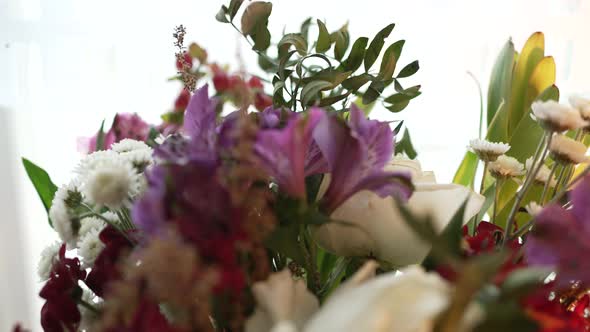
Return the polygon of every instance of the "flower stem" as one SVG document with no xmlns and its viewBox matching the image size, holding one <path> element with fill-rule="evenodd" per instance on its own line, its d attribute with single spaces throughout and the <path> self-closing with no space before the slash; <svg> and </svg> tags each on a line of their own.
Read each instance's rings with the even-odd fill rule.
<svg viewBox="0 0 590 332">
<path fill-rule="evenodd" d="M 484 167 L 481 182 L 480 189 L 479 193 L 483 195 L 484 193 L 485 185 L 485 181 L 487 173 L 488 166 L 489 162 L 485 161 L 484 162 Z"/>
<path fill-rule="evenodd" d="M 547 154 L 552 138 L 552 132 L 547 132 L 545 136 L 540 140 L 532 165 L 532 172 L 528 172 L 523 185 L 521 189 L 517 193 L 515 202 L 508 216 L 506 229 L 505 230 L 505 236 L 502 245 L 503 247 L 505 245 L 512 232 L 512 228 L 514 225 L 515 220 L 515 216 L 531 184 L 544 163 L 545 158 Z M 543 152 L 540 155 L 539 159 L 539 153 L 542 149 Z M 544 148 L 543 147 L 545 141 L 547 142 Z"/>
<path fill-rule="evenodd" d="M 136 242 L 128 236 L 128 234 L 117 225 L 112 222 L 112 221 L 98 213 L 94 212 L 94 211 L 90 206 L 86 205 L 81 205 L 88 209 L 88 213 L 86 214 L 94 216 L 102 220 L 107 224 L 114 228 L 116 230 L 120 232 L 131 244 L 135 244 Z"/>
<path fill-rule="evenodd" d="M 495 224 L 497 223 L 497 211 L 498 207 L 499 195 L 503 182 L 499 177 L 496 181 L 496 184 L 494 197 L 494 201 L 493 216 L 492 223 Z"/>
<path fill-rule="evenodd" d="M 81 299 L 78 299 L 78 304 L 95 314 L 100 314 L 100 309 L 99 311 L 96 307 L 89 303 Z"/>
<path fill-rule="evenodd" d="M 542 206 L 544 204 L 546 196 L 549 190 L 550 185 L 553 178 L 554 173 L 555 173 L 557 168 L 559 165 L 559 163 L 555 163 L 551 169 L 550 173 L 546 182 L 544 186 L 543 191 L 539 202 Z"/>
<path fill-rule="evenodd" d="M 553 191 L 553 196 L 555 196 L 561 186 L 565 171 L 567 169 L 568 165 L 562 165 L 562 168 L 561 168 L 556 181 L 556 185 Z"/>
</svg>

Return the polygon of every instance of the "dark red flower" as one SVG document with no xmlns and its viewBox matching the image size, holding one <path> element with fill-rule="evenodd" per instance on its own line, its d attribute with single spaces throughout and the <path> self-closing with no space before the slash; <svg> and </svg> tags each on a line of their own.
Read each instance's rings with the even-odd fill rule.
<svg viewBox="0 0 590 332">
<path fill-rule="evenodd" d="M 179 59 L 176 60 L 176 67 L 178 71 L 182 71 L 184 69 L 191 69 L 193 64 L 193 60 L 191 56 L 188 52 L 185 52 L 183 55 L 184 64 L 183 65 L 183 61 Z M 187 68 L 183 68 L 186 64 Z"/>
<path fill-rule="evenodd" d="M 252 76 L 249 80 L 248 82 L 248 86 L 253 89 L 257 89 L 259 90 L 263 89 L 263 85 L 261 79 L 256 76 Z"/>
<path fill-rule="evenodd" d="M 13 332 L 30 332 L 29 330 L 22 328 L 23 327 L 19 324 L 21 323 L 17 323 L 14 327 L 13 330 Z"/>
<path fill-rule="evenodd" d="M 254 105 L 257 110 L 262 111 L 268 107 L 272 106 L 273 102 L 272 97 L 262 92 L 257 92 L 255 95 Z"/>
<path fill-rule="evenodd" d="M 46 300 L 41 312 L 41 325 L 46 332 L 76 331 L 81 318 L 76 301 L 82 291 L 78 285 L 78 280 L 84 280 L 86 273 L 81 267 L 78 258 L 69 259 L 65 257 L 65 244 L 61 246 L 59 253 L 59 260 L 53 266 L 49 279 L 39 293 L 40 297 Z"/>
<path fill-rule="evenodd" d="M 86 280 L 86 283 L 91 290 L 96 294 L 100 296 L 104 295 L 108 283 L 112 281 L 120 278 L 120 272 L 117 264 L 123 253 L 124 253 L 133 246 L 125 236 L 111 226 L 107 226 L 99 235 L 100 240 L 105 244 L 105 247 L 97 258 Z"/>
<path fill-rule="evenodd" d="M 178 96 L 175 101 L 175 111 L 184 111 L 187 107 L 190 100 L 191 96 L 190 92 L 185 88 L 184 87 Z"/>
</svg>

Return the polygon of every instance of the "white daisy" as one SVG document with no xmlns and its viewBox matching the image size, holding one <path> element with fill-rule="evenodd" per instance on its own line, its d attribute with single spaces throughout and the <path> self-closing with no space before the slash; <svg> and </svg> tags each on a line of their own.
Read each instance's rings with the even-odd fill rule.
<svg viewBox="0 0 590 332">
<path fill-rule="evenodd" d="M 114 152 L 121 153 L 134 151 L 141 150 L 147 150 L 151 151 L 151 149 L 145 142 L 131 139 L 124 139 L 119 142 L 116 143 L 111 146 L 111 150 L 116 151 Z"/>
<path fill-rule="evenodd" d="M 89 230 L 86 234 L 82 236 L 77 245 L 79 249 L 78 250 L 78 254 L 82 259 L 84 268 L 92 267 L 96 259 L 101 252 L 105 246 L 103 242 L 99 238 L 99 236 L 101 229 L 94 228 Z"/>
<path fill-rule="evenodd" d="M 539 183 L 544 184 L 548 182 L 546 181 L 550 181 L 550 186 L 555 186 L 556 182 L 555 178 L 551 175 L 551 170 L 544 164 L 543 164 L 537 173 L 534 180 Z M 532 163 L 533 163 L 533 158 L 531 157 L 525 161 L 525 166 L 528 172 L 534 171 Z M 538 166 L 538 162 L 537 165 L 535 166 Z"/>
<path fill-rule="evenodd" d="M 86 199 L 92 204 L 99 206 L 105 206 L 112 210 L 116 210 L 122 207 L 131 205 L 131 201 L 138 193 L 140 189 L 140 176 L 129 162 L 128 162 L 115 153 L 115 156 L 111 156 L 92 163 L 83 176 L 81 189 Z"/>
<path fill-rule="evenodd" d="M 48 280 L 54 263 L 58 260 L 58 253 L 62 243 L 56 241 L 43 249 L 41 253 L 41 257 L 38 263 L 37 267 L 37 271 L 40 281 L 44 281 Z"/>
<path fill-rule="evenodd" d="M 569 101 L 571 106 L 579 111 L 582 118 L 587 121 L 590 120 L 590 99 L 586 98 L 576 95 L 572 95 L 569 99 Z"/>
<path fill-rule="evenodd" d="M 75 244 L 80 223 L 77 217 L 73 211 L 80 203 L 82 197 L 74 181 L 73 182 L 65 186 L 58 188 L 53 199 L 49 214 L 54 229 L 58 234 L 61 240 L 71 247 Z"/>
<path fill-rule="evenodd" d="M 537 101 L 531 105 L 534 116 L 540 123 L 543 127 L 550 131 L 561 132 L 568 130 L 573 130 L 587 126 L 589 123 L 583 120 L 579 112 L 575 109 L 566 105 L 560 104 L 554 101 L 550 100 L 545 102 Z"/>
<path fill-rule="evenodd" d="M 79 232 L 79 237 L 84 237 L 86 234 L 95 229 L 100 231 L 106 227 L 106 223 L 101 219 L 97 217 L 91 216 L 93 217 L 87 217 L 81 220 L 81 224 L 78 234 Z"/>
<path fill-rule="evenodd" d="M 470 141 L 469 149 L 473 152 L 483 161 L 487 162 L 494 161 L 501 155 L 505 154 L 510 148 L 510 144 L 502 143 L 490 142 L 486 140 L 478 139 L 474 139 Z"/>
<path fill-rule="evenodd" d="M 125 152 L 120 153 L 120 156 L 133 165 L 138 172 L 142 172 L 149 166 L 153 163 L 152 153 L 152 149 L 146 149 L 142 150 L 136 150 Z"/>
<path fill-rule="evenodd" d="M 535 202 L 530 202 L 525 208 L 528 213 L 533 217 L 536 217 L 542 210 L 544 208 L 537 203 Z"/>
<path fill-rule="evenodd" d="M 514 158 L 504 155 L 500 155 L 496 161 L 490 162 L 488 168 L 491 175 L 497 178 L 507 178 L 520 176 L 524 174 L 524 165 Z"/>
<path fill-rule="evenodd" d="M 106 162 L 112 161 L 114 159 L 121 159 L 118 153 L 111 150 L 100 150 L 92 153 L 86 156 L 81 160 L 79 165 L 75 170 L 76 173 L 80 175 L 81 181 L 92 171 L 96 169 L 100 165 Z"/>
<path fill-rule="evenodd" d="M 564 135 L 554 135 L 551 141 L 549 149 L 553 158 L 555 160 L 564 164 L 578 164 L 583 162 L 587 160 L 586 155 L 587 147 L 582 143 L 568 137 Z"/>
</svg>

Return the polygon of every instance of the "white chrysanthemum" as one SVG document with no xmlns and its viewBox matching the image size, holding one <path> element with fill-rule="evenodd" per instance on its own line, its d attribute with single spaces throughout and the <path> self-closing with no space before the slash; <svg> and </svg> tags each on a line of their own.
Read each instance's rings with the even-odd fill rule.
<svg viewBox="0 0 590 332">
<path fill-rule="evenodd" d="M 505 154 L 510 148 L 510 144 L 502 143 L 490 142 L 486 140 L 478 139 L 471 140 L 468 148 L 476 154 L 482 161 L 489 162 L 494 161 L 501 155 Z"/>
<path fill-rule="evenodd" d="M 589 121 L 590 119 L 590 99 L 586 98 L 576 95 L 572 95 L 569 99 L 570 104 L 571 106 L 579 111 L 581 116 L 584 120 Z"/>
<path fill-rule="evenodd" d="M 543 127 L 551 131 L 562 132 L 568 130 L 573 130 L 587 126 L 587 122 L 583 120 L 579 112 L 575 109 L 566 105 L 560 104 L 551 100 L 544 102 L 538 101 L 533 103 L 531 107 L 535 118 L 540 122 Z"/>
<path fill-rule="evenodd" d="M 116 143 L 111 146 L 111 150 L 116 151 L 114 152 L 121 153 L 134 151 L 141 150 L 147 150 L 151 151 L 151 149 L 145 142 L 131 139 L 124 139 L 119 142 Z"/>
<path fill-rule="evenodd" d="M 87 201 L 98 206 L 105 206 L 112 210 L 116 210 L 122 207 L 131 205 L 131 200 L 138 194 L 140 187 L 140 176 L 130 163 L 120 157 L 115 153 L 116 157 L 109 157 L 95 163 L 87 172 L 83 177 L 81 189 L 84 194 Z"/>
<path fill-rule="evenodd" d="M 87 217 L 82 219 L 80 222 L 81 225 L 78 234 L 79 232 L 79 237 L 83 237 L 88 233 L 93 230 L 96 229 L 100 231 L 106 227 L 106 223 L 101 219 L 97 217 L 91 216 L 93 217 Z"/>
<path fill-rule="evenodd" d="M 528 213 L 533 217 L 536 217 L 542 210 L 544 208 L 537 203 L 535 202 L 530 202 L 525 208 Z"/>
<path fill-rule="evenodd" d="M 554 135 L 549 148 L 551 152 L 552 156 L 555 160 L 565 164 L 578 164 L 583 162 L 587 160 L 586 155 L 587 147 L 582 143 L 568 137 L 564 135 Z"/>
<path fill-rule="evenodd" d="M 49 279 L 50 273 L 52 269 L 53 263 L 58 260 L 58 253 L 62 243 L 56 241 L 43 249 L 41 253 L 41 257 L 38 263 L 37 267 L 37 271 L 40 281 L 45 281 Z"/>
<path fill-rule="evenodd" d="M 77 237 L 79 226 L 79 221 L 72 211 L 75 208 L 80 204 L 82 197 L 74 181 L 73 182 L 65 186 L 58 188 L 53 199 L 49 214 L 54 229 L 58 234 L 61 240 L 71 247 L 75 244 Z"/>
<path fill-rule="evenodd" d="M 79 329 L 82 331 L 93 331 L 94 325 L 99 317 L 97 313 L 89 309 L 82 305 L 78 305 L 81 317 L 80 325 Z M 84 288 L 81 298 L 83 301 L 94 306 L 95 308 L 100 309 L 103 303 L 100 298 L 94 295 L 95 294 L 90 291 Z"/>
<path fill-rule="evenodd" d="M 92 153 L 84 157 L 80 162 L 78 166 L 75 170 L 76 173 L 79 174 L 83 182 L 84 178 L 92 171 L 96 169 L 98 166 L 110 161 L 114 160 L 121 159 L 118 153 L 114 151 L 110 150 L 100 150 Z"/>
<path fill-rule="evenodd" d="M 489 163 L 488 169 L 489 169 L 491 175 L 497 178 L 504 178 L 515 177 L 520 176 L 524 174 L 524 165 L 514 158 L 504 155 L 498 157 L 496 161 Z"/>
<path fill-rule="evenodd" d="M 99 239 L 99 236 L 101 229 L 93 228 L 84 235 L 79 238 L 81 238 L 78 242 L 78 255 L 82 258 L 84 269 L 92 266 L 98 256 L 105 247 L 104 243 Z"/>
<path fill-rule="evenodd" d="M 149 166 L 153 163 L 152 153 L 152 149 L 146 149 L 142 150 L 137 150 L 125 152 L 120 153 L 120 156 L 132 164 L 138 172 L 142 172 Z"/>
<path fill-rule="evenodd" d="M 555 178 L 551 175 L 551 170 L 544 164 L 543 164 L 537 173 L 534 180 L 539 183 L 544 184 L 548 182 L 546 181 L 550 181 L 549 185 L 551 186 L 555 186 L 556 182 Z M 529 172 L 534 171 L 532 163 L 533 163 L 533 158 L 531 157 L 525 161 L 525 165 L 527 172 Z M 535 165 L 538 166 L 538 163 Z"/>
</svg>

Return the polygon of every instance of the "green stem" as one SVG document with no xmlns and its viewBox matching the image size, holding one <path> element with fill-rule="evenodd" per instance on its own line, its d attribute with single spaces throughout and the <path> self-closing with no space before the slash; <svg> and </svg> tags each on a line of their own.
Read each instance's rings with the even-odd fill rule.
<svg viewBox="0 0 590 332">
<path fill-rule="evenodd" d="M 95 307 L 91 304 L 81 299 L 78 299 L 78 304 L 97 315 L 100 314 L 100 311 Z"/>
<path fill-rule="evenodd" d="M 555 163 L 551 169 L 549 176 L 544 186 L 544 188 L 540 199 L 539 204 L 544 205 L 545 199 L 546 196 L 549 190 L 550 185 L 553 178 L 553 176 L 556 170 L 559 165 L 559 163 Z"/>
<path fill-rule="evenodd" d="M 114 224 L 112 221 L 98 213 L 94 212 L 91 207 L 87 206 L 89 205 L 81 205 L 85 207 L 90 211 L 88 213 L 102 220 L 107 224 L 111 226 L 122 234 L 131 244 L 135 244 L 135 241 L 128 236 L 125 231 L 121 229 L 118 225 Z"/>
<path fill-rule="evenodd" d="M 495 189 L 494 200 L 493 217 L 492 222 L 493 224 L 497 224 L 497 211 L 498 207 L 499 195 L 503 182 L 499 177 L 496 181 L 496 185 Z"/>
<path fill-rule="evenodd" d="M 561 182 L 565 173 L 566 168 L 567 170 L 568 165 L 562 165 L 562 168 L 561 168 L 556 181 L 556 185 L 554 188 L 553 192 L 552 197 L 555 196 L 561 186 Z"/>
<path fill-rule="evenodd" d="M 480 189 L 479 193 L 483 195 L 484 193 L 485 185 L 485 181 L 487 173 L 488 166 L 489 162 L 485 161 L 484 162 L 484 167 L 481 182 Z"/>
<path fill-rule="evenodd" d="M 526 177 L 525 182 L 522 187 L 517 193 L 515 202 L 508 216 L 505 232 L 504 240 L 502 245 L 504 246 L 512 231 L 512 227 L 514 226 L 515 218 L 517 212 L 531 184 L 544 163 L 545 158 L 547 154 L 552 138 L 552 133 L 547 132 L 545 136 L 540 140 L 532 165 L 532 172 L 528 172 Z M 541 155 L 539 159 L 539 151 L 543 151 Z M 544 149 L 543 146 L 546 140 L 546 144 Z"/>
</svg>

